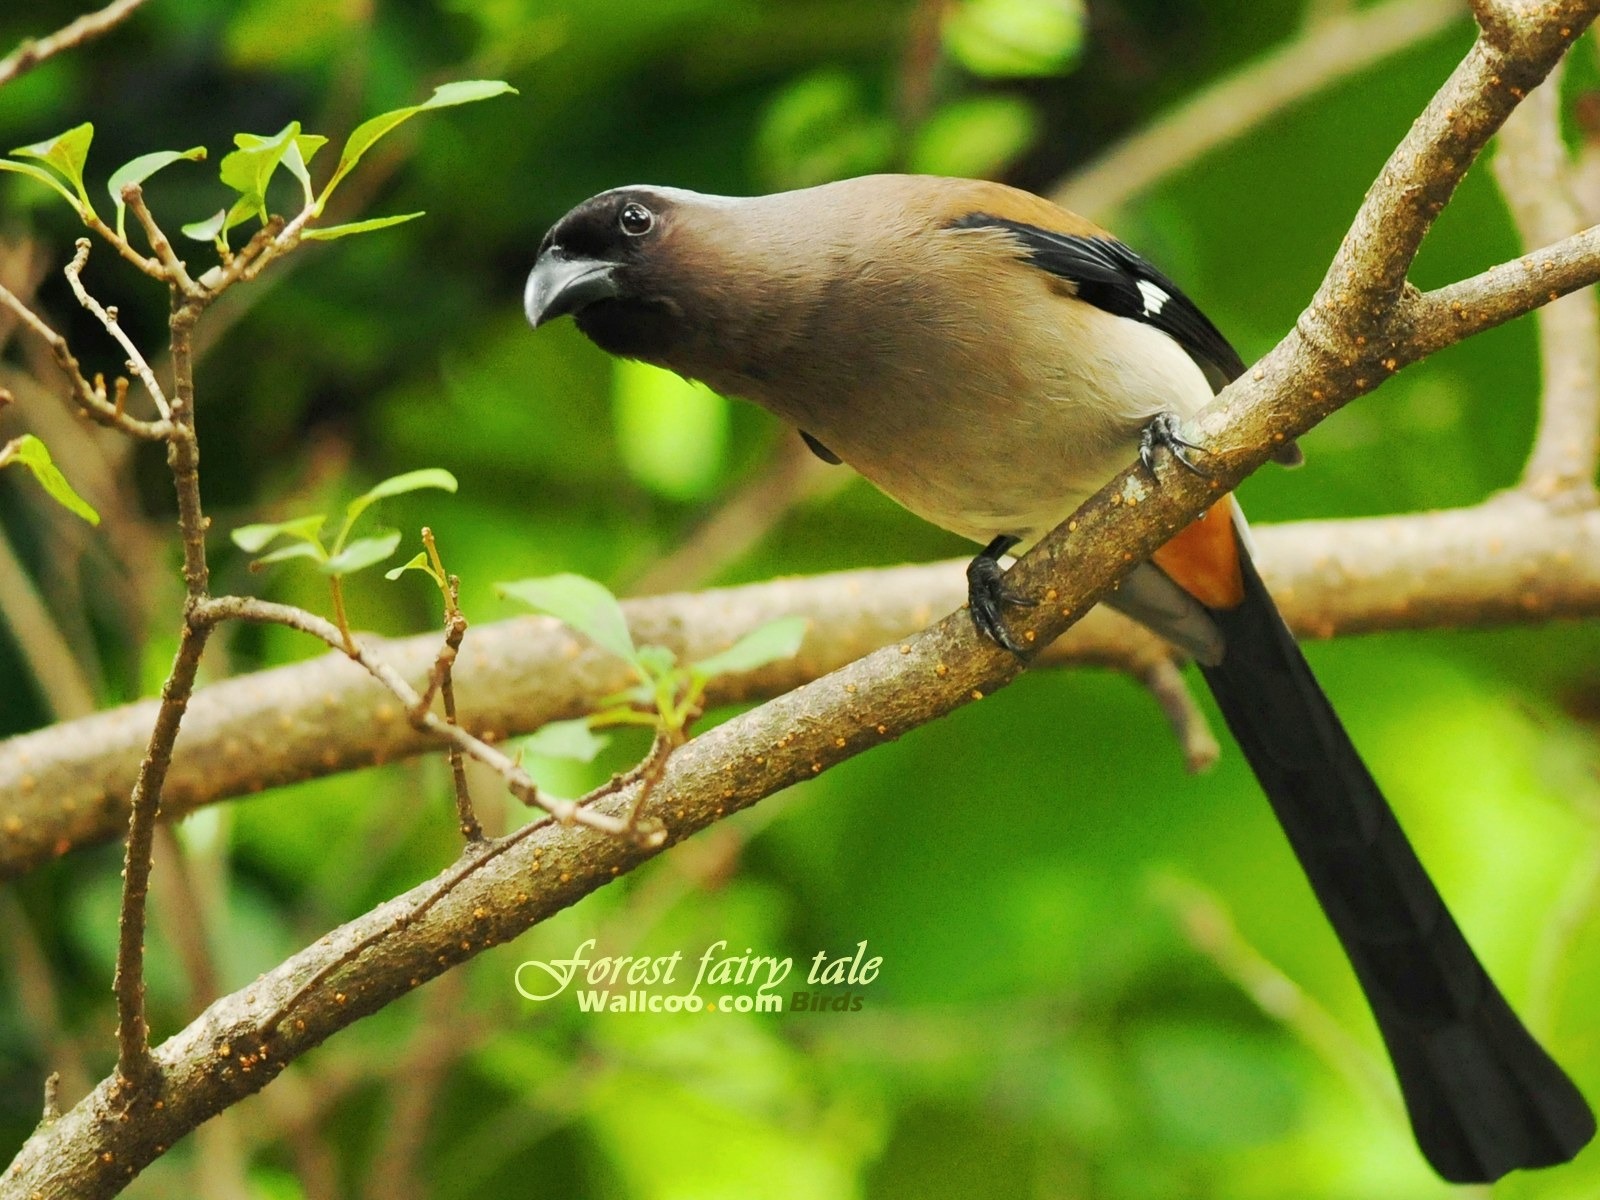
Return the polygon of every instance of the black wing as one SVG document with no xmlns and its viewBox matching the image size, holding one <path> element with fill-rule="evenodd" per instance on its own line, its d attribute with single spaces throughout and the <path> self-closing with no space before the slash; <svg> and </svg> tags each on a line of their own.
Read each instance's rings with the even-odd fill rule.
<svg viewBox="0 0 1600 1200">
<path fill-rule="evenodd" d="M 1079 299 L 1113 314 L 1147 324 L 1171 336 L 1199 365 L 1217 391 L 1243 373 L 1246 364 L 1215 326 L 1171 280 L 1123 244 L 1113 238 L 1063 234 L 1017 221 L 979 213 L 959 219 L 951 227 L 964 229 L 997 228 L 1013 235 L 1027 263 L 1071 282 Z"/>
</svg>

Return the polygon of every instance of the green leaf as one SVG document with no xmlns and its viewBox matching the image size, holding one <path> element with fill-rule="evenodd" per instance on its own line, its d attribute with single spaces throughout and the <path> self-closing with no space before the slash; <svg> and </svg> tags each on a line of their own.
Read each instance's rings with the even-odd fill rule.
<svg viewBox="0 0 1600 1200">
<path fill-rule="evenodd" d="M 762 625 L 741 638 L 726 650 L 694 664 L 694 669 L 703 676 L 710 678 L 725 674 L 748 672 L 773 662 L 791 658 L 798 652 L 808 623 L 805 618 L 792 616 L 777 619 Z"/>
<path fill-rule="evenodd" d="M 1086 20 L 1083 0 L 963 0 L 944 20 L 943 37 L 948 52 L 971 73 L 988 77 L 1038 77 L 1062 74 L 1075 63 L 1082 49 Z"/>
<path fill-rule="evenodd" d="M 423 212 L 419 211 L 401 215 L 373 218 L 360 221 L 330 226 L 308 228 L 301 235 L 304 240 L 332 240 L 347 236 L 381 229 L 404 223 L 422 216 Z"/>
<path fill-rule="evenodd" d="M 36 436 L 29 434 L 20 437 L 0 448 L 0 467 L 16 462 L 27 468 L 50 496 L 64 507 L 92 525 L 98 525 L 100 521 L 98 513 L 78 495 L 55 465 L 45 445 Z"/>
<path fill-rule="evenodd" d="M 239 194 L 239 199 L 230 210 L 224 225 L 224 231 L 254 215 L 265 221 L 267 217 L 266 192 L 272 177 L 282 163 L 292 143 L 299 149 L 302 159 L 307 160 L 324 140 L 312 135 L 300 136 L 300 123 L 291 122 L 276 135 L 269 137 L 244 133 L 235 134 L 234 142 L 238 148 L 221 159 L 219 171 L 221 181 Z"/>
<path fill-rule="evenodd" d="M 54 169 L 72 186 L 82 211 L 94 212 L 83 182 L 83 171 L 88 151 L 94 135 L 93 124 L 86 122 L 51 139 L 16 149 L 12 153 L 17 156 L 35 159 Z"/>
<path fill-rule="evenodd" d="M 263 523 L 247 525 L 234 530 L 229 536 L 236 546 L 248 553 L 257 553 L 281 535 L 317 545 L 326 516 L 318 514 L 276 523 Z"/>
<path fill-rule="evenodd" d="M 443 587 L 443 582 L 430 564 L 427 554 L 419 551 L 412 559 L 400 566 L 385 572 L 385 579 L 392 581 L 397 580 L 400 576 L 409 571 L 419 571 L 426 574 L 437 584 Z"/>
<path fill-rule="evenodd" d="M 226 242 L 227 231 L 264 212 L 264 208 L 258 206 L 253 197 L 241 196 L 226 210 L 221 237 Z"/>
<path fill-rule="evenodd" d="M 252 570 L 284 561 L 300 558 L 308 558 L 321 562 L 326 558 L 325 553 L 318 544 L 306 542 L 294 542 L 253 560 L 250 565 Z"/>
<path fill-rule="evenodd" d="M 328 139 L 322 135 L 301 134 L 292 139 L 287 146 L 283 159 L 283 165 L 301 182 L 305 203 L 308 207 L 314 202 L 308 167 L 309 163 L 319 149 L 326 144 Z"/>
<path fill-rule="evenodd" d="M 455 493 L 458 489 L 458 481 L 449 471 L 439 468 L 425 468 L 394 476 L 382 481 L 347 505 L 345 519 L 334 545 L 336 554 L 343 546 L 346 538 L 357 520 L 366 509 L 380 500 L 423 489 L 437 489 Z"/>
<path fill-rule="evenodd" d="M 361 508 L 379 500 L 423 489 L 438 489 L 453 493 L 458 490 L 458 482 L 450 471 L 440 468 L 424 468 L 393 476 L 377 484 L 356 501 L 352 502 L 352 508 L 359 504 Z"/>
<path fill-rule="evenodd" d="M 216 241 L 222 233 L 229 211 L 225 208 L 217 211 L 212 217 L 205 220 L 186 224 L 180 227 L 180 233 L 197 241 L 208 242 Z"/>
<path fill-rule="evenodd" d="M 431 97 L 423 103 L 386 112 L 364 122 L 352 132 L 342 151 L 336 171 L 324 187 L 317 201 L 319 211 L 341 181 L 375 143 L 413 116 L 424 111 L 483 100 L 507 93 L 515 93 L 516 89 L 501 81 L 459 81 L 438 86 Z"/>
<path fill-rule="evenodd" d="M 611 737 L 597 734 L 590 727 L 586 718 L 548 723 L 524 740 L 521 746 L 526 753 L 543 757 L 570 759 L 586 763 L 591 762 L 611 741 Z"/>
<path fill-rule="evenodd" d="M 397 531 L 357 539 L 319 565 L 324 573 L 333 576 L 342 576 L 354 573 L 390 558 L 399 546 L 402 535 Z"/>
<path fill-rule="evenodd" d="M 0 159 L 0 170 L 11 171 L 34 179 L 53 189 L 67 200 L 70 205 L 82 216 L 86 215 L 85 208 L 78 198 L 62 184 L 56 176 L 40 167 L 29 163 L 21 163 L 6 159 Z"/>
<path fill-rule="evenodd" d="M 602 648 L 619 657 L 632 662 L 637 654 L 619 603 L 610 591 L 597 582 L 570 573 L 548 577 L 496 584 L 497 592 L 521 602 L 538 611 L 554 617 L 586 636 Z"/>
<path fill-rule="evenodd" d="M 205 159 L 208 150 L 203 146 L 196 146 L 184 151 L 159 151 L 139 156 L 120 167 L 112 174 L 106 186 L 116 209 L 116 225 L 119 236 L 125 236 L 125 224 L 126 206 L 121 194 L 123 189 L 130 184 L 141 184 L 153 174 L 178 161 L 200 161 Z"/>
<path fill-rule="evenodd" d="M 669 648 L 651 644 L 639 648 L 634 658 L 635 664 L 645 676 L 655 679 L 665 678 L 677 668 L 677 655 Z"/>
</svg>

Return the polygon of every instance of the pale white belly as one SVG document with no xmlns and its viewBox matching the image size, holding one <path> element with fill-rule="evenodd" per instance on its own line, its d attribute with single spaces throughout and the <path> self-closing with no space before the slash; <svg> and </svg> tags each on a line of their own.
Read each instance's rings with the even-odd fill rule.
<svg viewBox="0 0 1600 1200">
<path fill-rule="evenodd" d="M 982 361 L 985 348 L 950 342 L 848 398 L 831 397 L 808 412 L 783 412 L 897 502 L 928 521 L 982 544 L 1001 534 L 1035 542 L 1136 457 L 1139 429 L 1163 410 L 1188 418 L 1212 398 L 1211 388 L 1197 365 L 1173 340 L 1157 330 L 1083 304 L 1065 304 L 1067 329 L 1035 338 L 1007 361 L 1022 364 L 1019 374 L 1001 381 Z"/>
</svg>

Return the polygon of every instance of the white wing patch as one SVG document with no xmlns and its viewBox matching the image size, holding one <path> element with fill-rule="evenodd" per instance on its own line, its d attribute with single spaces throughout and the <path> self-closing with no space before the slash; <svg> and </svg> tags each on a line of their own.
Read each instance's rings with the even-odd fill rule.
<svg viewBox="0 0 1600 1200">
<path fill-rule="evenodd" d="M 1171 298 L 1169 294 L 1161 288 L 1150 281 L 1141 279 L 1137 281 L 1137 287 L 1143 299 L 1143 314 L 1147 317 L 1153 317 L 1159 315 L 1163 307 Z"/>
</svg>

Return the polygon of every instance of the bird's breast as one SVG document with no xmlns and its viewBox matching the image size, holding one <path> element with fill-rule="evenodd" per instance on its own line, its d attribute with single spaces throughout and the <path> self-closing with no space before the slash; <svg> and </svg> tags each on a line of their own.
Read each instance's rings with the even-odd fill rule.
<svg viewBox="0 0 1600 1200">
<path fill-rule="evenodd" d="M 1158 331 L 1078 302 L 1054 298 L 1031 317 L 1025 307 L 1001 314 L 948 303 L 919 310 L 914 302 L 872 306 L 879 317 L 850 326 L 822 320 L 784 356 L 764 360 L 776 366 L 767 377 L 725 381 L 739 392 L 812 435 L 905 508 L 942 527 L 982 543 L 1004 533 L 1035 541 L 1135 457 L 1138 431 L 1156 413 L 1171 410 L 1187 417 L 1213 394 L 1200 369 L 1176 343 Z"/>
</svg>

